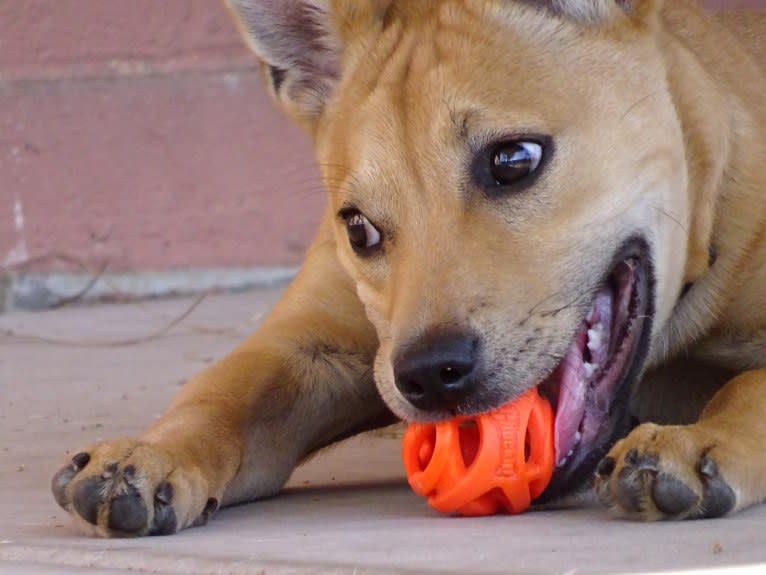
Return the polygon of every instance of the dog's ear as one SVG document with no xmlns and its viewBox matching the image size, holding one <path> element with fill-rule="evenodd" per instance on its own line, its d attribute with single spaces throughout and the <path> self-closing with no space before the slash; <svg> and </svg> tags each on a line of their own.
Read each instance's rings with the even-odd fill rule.
<svg viewBox="0 0 766 575">
<path fill-rule="evenodd" d="M 263 63 L 266 78 L 277 100 L 294 119 L 309 128 L 320 114 L 340 74 L 342 51 L 341 41 L 331 14 L 331 0 L 223 0 L 234 16 L 240 30 L 247 43 Z"/>
<path fill-rule="evenodd" d="M 239 28 L 247 43 L 263 63 L 266 77 L 277 100 L 294 119 L 311 130 L 315 125 L 340 76 L 342 64 L 344 41 L 360 29 L 381 25 L 394 0 L 222 0 L 232 13 Z"/>
<path fill-rule="evenodd" d="M 627 16 L 634 20 L 645 20 L 658 12 L 662 4 L 662 0 L 543 0 L 547 6 L 557 12 L 586 23 L 600 23 L 607 22 L 615 18 Z"/>
</svg>

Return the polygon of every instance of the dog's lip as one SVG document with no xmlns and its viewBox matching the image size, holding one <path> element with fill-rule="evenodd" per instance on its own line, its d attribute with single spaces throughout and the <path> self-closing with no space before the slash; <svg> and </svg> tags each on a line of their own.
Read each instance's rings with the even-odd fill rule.
<svg viewBox="0 0 766 575">
<path fill-rule="evenodd" d="M 643 360 L 648 342 L 645 332 L 651 314 L 649 265 L 644 242 L 631 242 L 626 249 L 620 251 L 608 279 L 597 292 L 590 311 L 579 328 L 565 357 L 547 380 L 540 385 L 540 390 L 551 402 L 556 410 L 555 437 L 557 466 L 551 485 L 541 499 L 550 500 L 569 491 L 590 474 L 597 461 L 602 457 L 621 424 L 618 420 L 624 418 L 623 405 L 616 406 L 616 397 L 625 395 Z M 607 354 L 598 346 L 593 346 L 595 351 L 587 349 L 589 332 L 595 322 L 604 321 L 604 315 L 610 315 L 610 330 L 602 336 L 608 339 Z M 599 355 L 600 364 L 590 377 L 585 377 L 583 365 L 595 359 L 590 354 Z M 608 297 L 611 307 L 603 302 Z M 564 392 L 561 388 L 562 384 L 568 386 Z"/>
</svg>

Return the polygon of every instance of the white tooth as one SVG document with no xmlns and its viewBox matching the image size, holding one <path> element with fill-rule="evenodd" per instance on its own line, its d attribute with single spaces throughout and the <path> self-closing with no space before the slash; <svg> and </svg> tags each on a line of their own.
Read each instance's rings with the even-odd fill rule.
<svg viewBox="0 0 766 575">
<path fill-rule="evenodd" d="M 567 459 L 573 455 L 574 449 L 570 449 L 570 450 L 567 455 Z"/>
<path fill-rule="evenodd" d="M 588 341 L 587 346 L 589 350 L 594 351 L 600 349 L 603 344 L 603 338 L 605 331 L 604 325 L 600 323 L 590 328 L 587 333 L 588 337 Z"/>
<path fill-rule="evenodd" d="M 585 377 L 587 379 L 591 379 L 593 376 L 598 367 L 597 365 L 589 363 L 584 363 L 583 366 Z"/>
<path fill-rule="evenodd" d="M 600 345 L 598 334 L 592 330 L 588 330 L 588 339 L 587 346 L 590 351 L 595 351 L 599 349 Z"/>
<path fill-rule="evenodd" d="M 579 443 L 581 441 L 582 437 L 582 433 L 578 431 L 575 436 L 575 443 Z"/>
<path fill-rule="evenodd" d="M 557 467 L 562 467 L 567 464 L 568 459 L 569 458 L 565 458 L 558 462 Z"/>
</svg>

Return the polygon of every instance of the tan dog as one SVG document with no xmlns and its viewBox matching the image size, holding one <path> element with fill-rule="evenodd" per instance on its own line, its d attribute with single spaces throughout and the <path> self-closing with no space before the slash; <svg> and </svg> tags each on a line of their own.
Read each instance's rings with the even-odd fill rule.
<svg viewBox="0 0 766 575">
<path fill-rule="evenodd" d="M 716 517 L 764 500 L 766 493 L 766 345 L 766 79 L 766 19 L 763 15 L 707 14 L 689 0 L 319 0 L 229 0 L 246 38 L 262 60 L 277 101 L 312 135 L 329 195 L 328 210 L 301 272 L 261 328 L 237 350 L 187 383 L 166 413 L 139 438 L 110 441 L 82 449 L 52 480 L 55 499 L 86 527 L 102 535 L 167 534 L 205 521 L 219 506 L 274 495 L 300 461 L 318 448 L 394 419 L 431 419 L 492 409 L 537 384 L 556 406 L 557 470 L 543 499 L 553 500 L 589 484 L 595 473 L 598 496 L 611 508 L 640 519 Z M 648 423 L 628 432 L 635 417 Z"/>
</svg>

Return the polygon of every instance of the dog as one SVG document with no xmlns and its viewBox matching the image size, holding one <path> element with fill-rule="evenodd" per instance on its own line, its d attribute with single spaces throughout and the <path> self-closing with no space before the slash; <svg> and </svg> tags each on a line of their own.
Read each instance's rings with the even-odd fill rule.
<svg viewBox="0 0 766 575">
<path fill-rule="evenodd" d="M 227 0 L 241 32 L 259 59 L 276 102 L 312 137 L 328 194 L 328 208 L 302 268 L 262 326 L 236 350 L 186 383 L 163 416 L 137 438 L 118 439 L 81 448 L 51 480 L 54 498 L 86 531 L 104 536 L 165 535 L 205 522 L 220 506 L 274 496 L 299 462 L 321 447 L 397 420 L 434 420 L 492 410 L 536 385 L 555 409 L 556 470 L 540 502 L 555 501 L 593 485 L 598 498 L 617 515 L 646 521 L 721 517 L 766 499 L 766 154 L 766 13 L 707 12 L 688 0 Z"/>
</svg>

